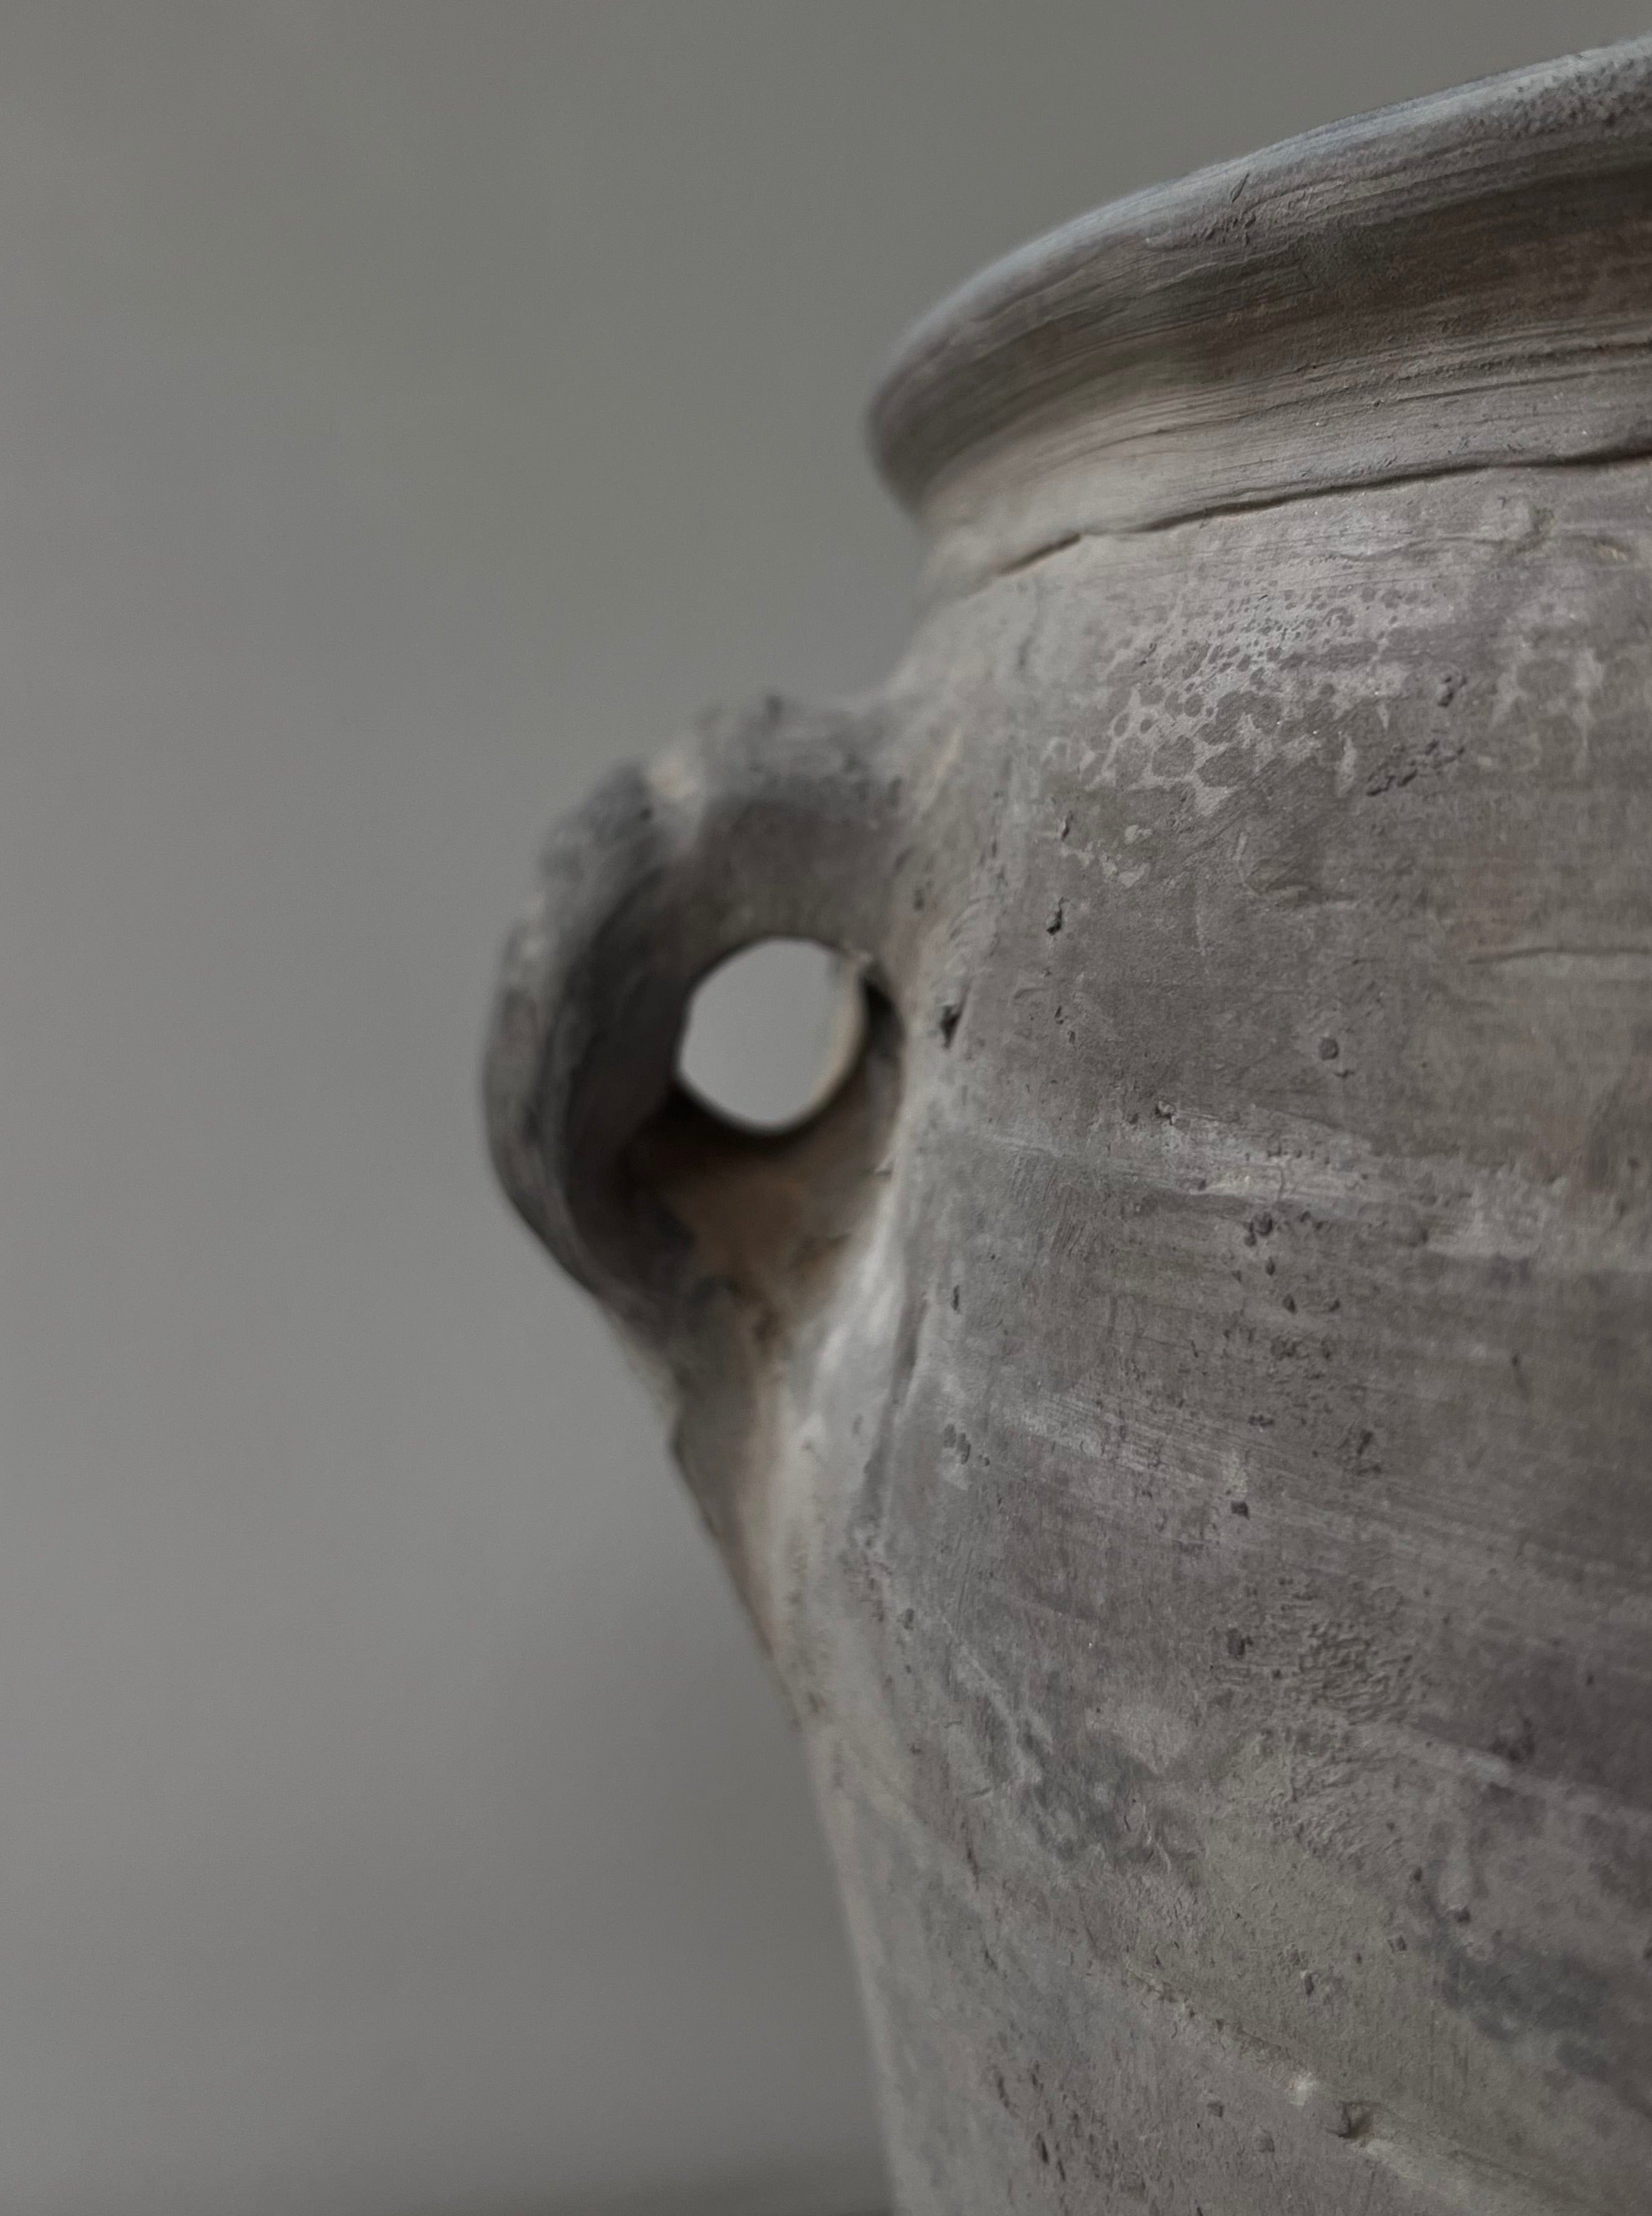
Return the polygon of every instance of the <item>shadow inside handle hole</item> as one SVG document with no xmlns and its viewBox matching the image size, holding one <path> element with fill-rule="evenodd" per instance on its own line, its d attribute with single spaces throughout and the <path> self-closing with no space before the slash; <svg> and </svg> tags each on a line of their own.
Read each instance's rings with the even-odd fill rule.
<svg viewBox="0 0 1652 2216">
<path fill-rule="evenodd" d="M 669 1307 L 721 1288 L 761 1338 L 817 1301 L 878 1197 L 890 1191 L 888 1151 L 901 1093 L 903 1025 L 882 984 L 829 949 L 795 939 L 762 942 L 707 975 L 683 1029 L 672 1092 L 624 1148 L 620 1163 L 625 1233 L 634 1243 L 630 1276 L 653 1284 Z"/>
<path fill-rule="evenodd" d="M 836 951 L 811 940 L 775 937 L 730 955 L 701 981 L 692 998 L 676 1062 L 677 1081 L 701 1107 L 737 1131 L 781 1136 L 804 1125 L 833 1099 L 855 1068 L 866 1048 L 868 1020 L 866 991 L 857 969 Z"/>
</svg>

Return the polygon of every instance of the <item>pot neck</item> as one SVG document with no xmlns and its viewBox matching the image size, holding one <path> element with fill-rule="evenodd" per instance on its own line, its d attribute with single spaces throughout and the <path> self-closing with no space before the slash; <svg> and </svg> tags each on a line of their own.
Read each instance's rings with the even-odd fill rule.
<svg viewBox="0 0 1652 2216">
<path fill-rule="evenodd" d="M 921 322 L 899 349 L 872 403 L 872 436 L 883 475 L 929 537 L 931 586 L 956 589 L 1088 532 L 1137 532 L 1216 511 L 1453 470 L 1564 462 L 1652 451 L 1652 38 L 1507 76 L 1322 130 L 1102 209 L 1000 262 Z"/>
</svg>

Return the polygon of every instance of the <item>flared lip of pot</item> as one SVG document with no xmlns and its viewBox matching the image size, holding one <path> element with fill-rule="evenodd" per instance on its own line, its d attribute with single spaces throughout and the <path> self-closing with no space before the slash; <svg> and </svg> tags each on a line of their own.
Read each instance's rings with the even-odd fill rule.
<svg viewBox="0 0 1652 2216">
<path fill-rule="evenodd" d="M 1515 348 L 1534 328 L 1578 329 L 1579 316 L 1652 355 L 1652 253 L 1637 253 L 1583 307 L 1550 294 L 1564 292 L 1565 244 L 1592 251 L 1603 220 L 1652 232 L 1652 35 L 1493 77 L 1335 124 L 1104 206 L 1009 254 L 945 299 L 905 334 L 878 384 L 868 415 L 871 445 L 881 475 L 903 506 L 922 515 L 951 478 L 1039 425 L 1124 405 L 1140 421 L 1143 395 L 1221 409 L 1223 386 L 1250 408 L 1267 376 L 1318 379 L 1334 405 L 1337 369 L 1389 342 L 1455 363 L 1474 335 Z M 1154 431 L 1174 430 L 1174 403 Z M 1652 384 L 1644 417 L 1652 446 Z"/>
</svg>

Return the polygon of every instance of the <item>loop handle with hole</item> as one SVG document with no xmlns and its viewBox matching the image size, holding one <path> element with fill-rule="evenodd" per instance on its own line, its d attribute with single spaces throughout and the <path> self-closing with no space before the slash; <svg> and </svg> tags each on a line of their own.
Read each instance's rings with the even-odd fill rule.
<svg viewBox="0 0 1652 2216">
<path fill-rule="evenodd" d="M 886 772 L 883 728 L 873 711 L 809 709 L 771 697 L 742 714 L 707 723 L 646 769 L 617 770 L 550 837 L 534 900 L 507 947 L 486 1058 L 484 1087 L 492 1159 L 515 1208 L 566 1270 L 598 1296 L 626 1335 L 684 1394 L 719 1357 L 707 1318 L 733 1298 L 779 1300 L 774 1235 L 774 1210 L 745 1205 L 783 1167 L 796 1194 L 795 1153 L 821 1145 L 815 1128 L 772 1139 L 738 1133 L 690 1100 L 675 1078 L 677 1048 L 693 987 L 726 956 L 766 938 L 807 938 L 841 951 L 867 980 L 868 1025 L 862 1062 L 890 1060 L 895 1020 L 877 980 L 898 785 Z M 848 1083 L 814 1120 L 854 1144 L 878 1120 L 869 1093 L 888 1097 L 877 1071 Z M 841 1145 L 829 1165 L 841 1183 Z"/>
</svg>

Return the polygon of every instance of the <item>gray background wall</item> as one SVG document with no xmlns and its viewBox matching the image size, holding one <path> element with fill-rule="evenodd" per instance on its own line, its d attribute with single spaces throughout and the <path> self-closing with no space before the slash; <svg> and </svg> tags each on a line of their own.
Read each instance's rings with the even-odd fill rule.
<svg viewBox="0 0 1652 2216">
<path fill-rule="evenodd" d="M 873 2132 L 848 1970 L 793 1748 L 749 1643 L 601 1327 L 517 1234 L 484 1173 L 472 1073 L 494 951 L 544 823 L 610 760 L 665 734 L 704 700 L 770 685 L 825 692 L 873 680 L 900 641 L 912 548 L 860 458 L 859 407 L 901 322 L 990 255 L 1106 196 L 1353 109 L 1648 27 L 1643 8 L 1602 0 L 1054 5 L 1054 0 L 616 0 L 607 5 L 49 0 L 0 11 L 0 2205 L 15 2216 L 504 2215 L 506 2211 L 848 2212 L 877 2199 Z"/>
</svg>

